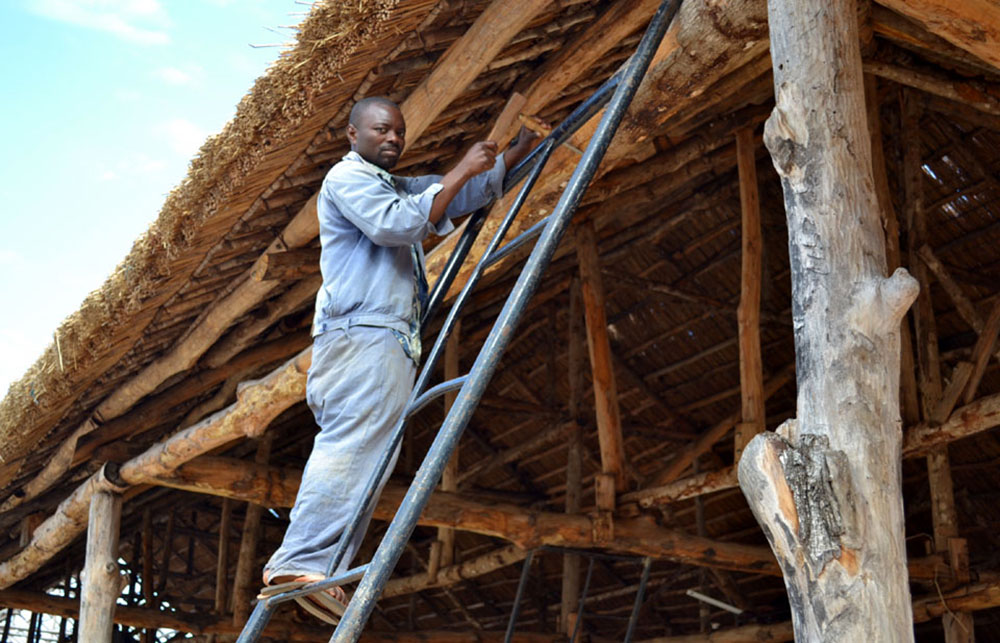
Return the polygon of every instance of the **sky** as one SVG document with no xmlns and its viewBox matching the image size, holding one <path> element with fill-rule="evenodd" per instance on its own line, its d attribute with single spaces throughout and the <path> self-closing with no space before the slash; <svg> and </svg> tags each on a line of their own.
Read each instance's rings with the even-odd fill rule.
<svg viewBox="0 0 1000 643">
<path fill-rule="evenodd" d="M 61 321 L 76 310 L 89 292 L 99 288 L 157 215 L 168 193 L 185 176 L 190 159 L 209 135 L 219 132 L 235 113 L 236 105 L 283 48 L 250 46 L 293 42 L 293 31 L 283 27 L 300 23 L 309 7 L 294 0 L 0 0 L 0 357 L 0 398 L 41 354 Z"/>
</svg>

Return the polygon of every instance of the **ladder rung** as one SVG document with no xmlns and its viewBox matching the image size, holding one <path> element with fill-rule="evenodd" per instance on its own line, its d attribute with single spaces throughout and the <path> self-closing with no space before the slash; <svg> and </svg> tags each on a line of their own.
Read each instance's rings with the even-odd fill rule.
<svg viewBox="0 0 1000 643">
<path fill-rule="evenodd" d="M 433 400 L 448 392 L 456 390 L 462 387 L 468 376 L 467 374 L 441 383 L 427 390 L 412 403 L 406 412 L 406 418 L 408 419 L 423 408 Z"/>
<path fill-rule="evenodd" d="M 528 230 L 523 232 L 501 248 L 495 251 L 483 260 L 486 268 L 498 262 L 518 249 L 529 241 L 541 234 L 549 220 L 548 216 L 532 225 Z"/>
<path fill-rule="evenodd" d="M 371 564 L 368 563 L 322 580 L 307 584 L 295 589 L 268 597 L 264 601 L 267 607 L 271 608 L 281 603 L 306 595 L 325 590 L 358 580 L 364 576 Z"/>
</svg>

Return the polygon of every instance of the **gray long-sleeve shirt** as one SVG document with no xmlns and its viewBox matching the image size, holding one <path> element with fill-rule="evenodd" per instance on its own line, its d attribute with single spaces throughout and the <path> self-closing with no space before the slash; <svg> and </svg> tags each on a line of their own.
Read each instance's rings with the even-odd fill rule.
<svg viewBox="0 0 1000 643">
<path fill-rule="evenodd" d="M 384 327 L 408 334 L 411 327 L 415 281 L 414 253 L 423 262 L 420 242 L 431 233 L 446 234 L 455 228 L 450 219 L 470 212 L 501 196 L 505 169 L 502 155 L 498 156 L 494 168 L 469 180 L 451 202 L 436 226 L 428 220 L 434 197 L 443 188 L 437 175 L 414 177 L 395 176 L 368 162 L 352 150 L 324 178 L 317 205 L 320 228 L 322 286 L 317 295 L 313 331 L 314 337 L 331 329 L 361 325 Z M 416 243 L 417 253 L 410 251 Z"/>
</svg>

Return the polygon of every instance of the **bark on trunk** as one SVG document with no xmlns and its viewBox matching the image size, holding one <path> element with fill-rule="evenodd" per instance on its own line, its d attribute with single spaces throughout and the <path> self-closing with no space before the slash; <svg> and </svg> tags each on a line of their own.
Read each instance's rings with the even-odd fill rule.
<svg viewBox="0 0 1000 643">
<path fill-rule="evenodd" d="M 855 2 L 842 0 L 819 4 L 793 0 L 768 0 L 776 107 L 765 127 L 765 141 L 782 180 L 789 234 L 798 388 L 797 416 L 772 433 L 759 434 L 749 445 L 739 465 L 739 482 L 783 569 L 797 641 L 912 641 L 912 613 L 907 582 L 900 467 L 901 437 L 899 410 L 899 321 L 918 292 L 916 282 L 902 269 L 884 278 L 885 248 L 873 186 L 870 146 L 866 123 Z"/>
</svg>

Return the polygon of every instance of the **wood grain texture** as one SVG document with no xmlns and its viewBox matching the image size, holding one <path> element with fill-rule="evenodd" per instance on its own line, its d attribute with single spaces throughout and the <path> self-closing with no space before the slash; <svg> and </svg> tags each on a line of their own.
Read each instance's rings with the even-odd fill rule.
<svg viewBox="0 0 1000 643">
<path fill-rule="evenodd" d="M 578 224 L 576 231 L 576 246 L 587 335 L 587 342 L 591 366 L 602 471 L 614 475 L 616 490 L 624 490 L 626 483 L 624 460 L 625 459 L 618 394 L 607 326 L 605 293 L 602 279 L 594 225 L 591 220 Z"/>
<path fill-rule="evenodd" d="M 759 434 L 748 446 L 738 466 L 740 485 L 784 572 L 797 640 L 904 641 L 913 639 L 909 587 L 907 583 L 901 479 L 901 440 L 899 409 L 899 322 L 917 293 L 917 284 L 902 268 L 886 278 L 885 240 L 872 178 L 871 145 L 867 129 L 856 2 L 837 0 L 819 5 L 801 0 L 768 0 L 768 11 L 776 106 L 765 126 L 764 139 L 782 182 L 789 238 L 798 393 L 796 416 L 773 433 Z"/>
<path fill-rule="evenodd" d="M 97 643 L 111 643 L 114 623 L 114 614 L 117 599 L 121 592 L 123 584 L 118 562 L 118 546 L 122 499 L 120 495 L 109 491 L 100 491 L 91 496 L 86 549 L 86 560 L 82 575 L 82 584 L 80 600 L 79 640 Z"/>
<path fill-rule="evenodd" d="M 918 22 L 931 32 L 943 38 L 955 46 L 971 53 L 1000 70 L 1000 6 L 990 0 L 879 0 L 879 3 L 892 9 Z"/>
<path fill-rule="evenodd" d="M 752 437 L 765 429 L 764 387 L 760 335 L 760 318 L 763 260 L 763 241 L 762 237 L 753 130 L 748 127 L 739 130 L 736 135 L 737 160 L 740 192 L 742 235 L 740 300 L 737 311 L 742 421 L 736 425 L 734 436 L 734 460 L 738 462 L 743 450 Z"/>
</svg>

